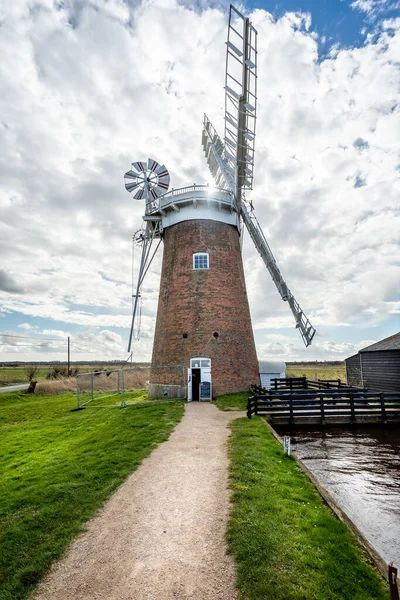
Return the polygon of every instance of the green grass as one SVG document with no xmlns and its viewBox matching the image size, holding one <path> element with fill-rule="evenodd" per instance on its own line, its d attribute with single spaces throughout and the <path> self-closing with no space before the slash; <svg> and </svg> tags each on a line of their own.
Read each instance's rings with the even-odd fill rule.
<svg viewBox="0 0 400 600">
<path fill-rule="evenodd" d="M 231 425 L 233 434 L 230 440 L 231 468 L 230 481 L 233 505 L 227 536 L 229 549 L 237 561 L 237 577 L 241 598 L 250 600 L 389 600 L 389 593 L 387 584 L 370 564 L 368 559 L 344 524 L 338 520 L 324 503 L 312 484 L 292 459 L 284 456 L 282 449 L 260 418 L 235 420 Z"/>
<path fill-rule="evenodd" d="M 217 397 L 214 402 L 219 409 L 224 411 L 233 409 L 242 410 L 246 410 L 247 406 L 247 398 L 251 396 L 251 392 L 241 392 L 237 393 L 227 394 Z"/>
<path fill-rule="evenodd" d="M 28 376 L 26 372 L 26 367 L 0 367 L 0 386 L 22 383 L 28 383 L 29 381 Z M 37 372 L 35 375 L 35 379 L 39 381 L 41 380 L 45 380 L 49 372 L 49 367 L 39 367 Z"/>
<path fill-rule="evenodd" d="M 115 408 L 93 409 L 71 412 L 76 403 L 74 394 L 40 397 L 17 392 L 0 395 L 0 600 L 19 600 L 27 597 L 54 560 L 60 556 L 74 536 L 83 528 L 84 524 L 149 453 L 155 447 L 167 438 L 183 414 L 183 402 L 170 402 L 138 404 L 124 409 Z M 127 394 L 127 399 L 140 401 L 143 397 L 138 393 Z"/>
</svg>

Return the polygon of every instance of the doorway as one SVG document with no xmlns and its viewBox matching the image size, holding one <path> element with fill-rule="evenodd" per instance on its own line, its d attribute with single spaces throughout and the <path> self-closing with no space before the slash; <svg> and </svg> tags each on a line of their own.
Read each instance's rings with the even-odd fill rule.
<svg viewBox="0 0 400 600">
<path fill-rule="evenodd" d="M 192 358 L 190 361 L 190 367 L 188 370 L 188 401 L 212 401 L 211 358 Z"/>
<path fill-rule="evenodd" d="M 201 373 L 201 369 L 199 368 L 193 368 L 191 369 L 192 375 L 192 400 L 195 401 L 199 401 L 200 399 L 200 393 Z"/>
</svg>

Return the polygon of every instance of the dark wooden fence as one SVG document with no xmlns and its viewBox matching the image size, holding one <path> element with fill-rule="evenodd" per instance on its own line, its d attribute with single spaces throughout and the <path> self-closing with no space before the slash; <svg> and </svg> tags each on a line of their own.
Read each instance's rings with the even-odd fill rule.
<svg viewBox="0 0 400 600">
<path fill-rule="evenodd" d="M 321 379 L 313 380 L 308 379 L 305 377 L 289 378 L 275 378 L 271 379 L 271 388 L 274 389 L 322 389 L 328 389 L 345 388 L 349 387 L 339 379 L 325 380 Z"/>
<path fill-rule="evenodd" d="M 314 389 L 347 389 L 351 387 L 344 383 L 340 379 L 326 380 L 321 379 L 313 380 L 308 379 L 305 377 L 285 378 L 271 378 L 271 390 L 275 391 L 278 390 L 291 390 Z M 270 389 L 259 386 L 252 385 L 251 388 L 253 394 L 264 394 L 269 393 Z M 353 389 L 367 389 L 365 388 L 350 388 Z"/>
<path fill-rule="evenodd" d="M 373 420 L 379 422 L 400 421 L 400 392 L 373 392 L 360 388 L 343 387 L 334 389 L 312 389 L 308 388 L 290 389 L 272 389 L 262 394 L 255 394 L 247 400 L 247 415 L 249 419 L 254 415 L 266 415 L 286 421 L 291 424 L 319 419 L 321 423 L 336 421 L 347 420 L 351 423 Z"/>
</svg>

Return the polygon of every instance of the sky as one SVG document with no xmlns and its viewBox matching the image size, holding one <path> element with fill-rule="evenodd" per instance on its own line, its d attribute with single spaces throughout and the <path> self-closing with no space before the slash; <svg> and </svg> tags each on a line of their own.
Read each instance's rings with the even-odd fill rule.
<svg viewBox="0 0 400 600">
<path fill-rule="evenodd" d="M 123 177 L 132 162 L 150 157 L 167 166 L 173 188 L 211 181 L 201 146 L 202 115 L 206 112 L 219 133 L 223 134 L 225 47 L 229 3 L 204 0 L 4 0 L 0 9 L 0 356 L 0 361 L 47 361 L 66 360 L 67 336 L 71 337 L 71 360 L 126 360 L 132 309 L 132 276 L 138 271 L 138 249 L 132 250 L 132 234 L 141 227 L 144 205 L 125 191 Z M 260 359 L 307 360 L 343 360 L 363 347 L 400 331 L 399 206 L 400 178 L 400 2 L 396 0 L 287 0 L 275 2 L 252 0 L 237 5 L 258 30 L 258 95 L 254 190 L 248 194 L 285 280 L 317 332 L 311 347 L 304 347 L 287 304 L 283 302 L 248 235 L 244 235 L 243 260 L 257 351 Z M 142 296 L 141 336 L 133 345 L 133 361 L 150 361 L 154 333 L 162 255 L 160 250 L 145 280 Z"/>
</svg>

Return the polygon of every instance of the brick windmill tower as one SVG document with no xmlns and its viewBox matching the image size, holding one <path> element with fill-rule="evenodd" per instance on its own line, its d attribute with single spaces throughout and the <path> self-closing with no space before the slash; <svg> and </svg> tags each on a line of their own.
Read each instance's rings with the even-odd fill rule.
<svg viewBox="0 0 400 600">
<path fill-rule="evenodd" d="M 149 397 L 187 396 L 188 400 L 210 400 L 218 394 L 247 390 L 251 384 L 259 381 L 258 366 L 242 262 L 240 237 L 243 222 L 250 235 L 283 299 L 288 302 L 306 346 L 311 343 L 315 330 L 305 316 L 285 283 L 252 208 L 245 200 L 245 190 L 252 190 L 256 115 L 257 59 L 257 32 L 249 21 L 231 5 L 228 30 L 225 90 L 225 133 L 223 141 L 205 115 L 202 142 L 208 164 L 217 186 L 194 185 L 168 192 L 169 174 L 165 167 L 150 159 L 146 162 L 135 162 L 125 176 L 125 187 L 137 199 L 145 199 L 144 227 L 134 238 L 143 247 L 136 291 L 128 351 L 136 334 L 142 283 L 162 240 L 164 248 L 159 299 L 151 368 Z"/>
</svg>

